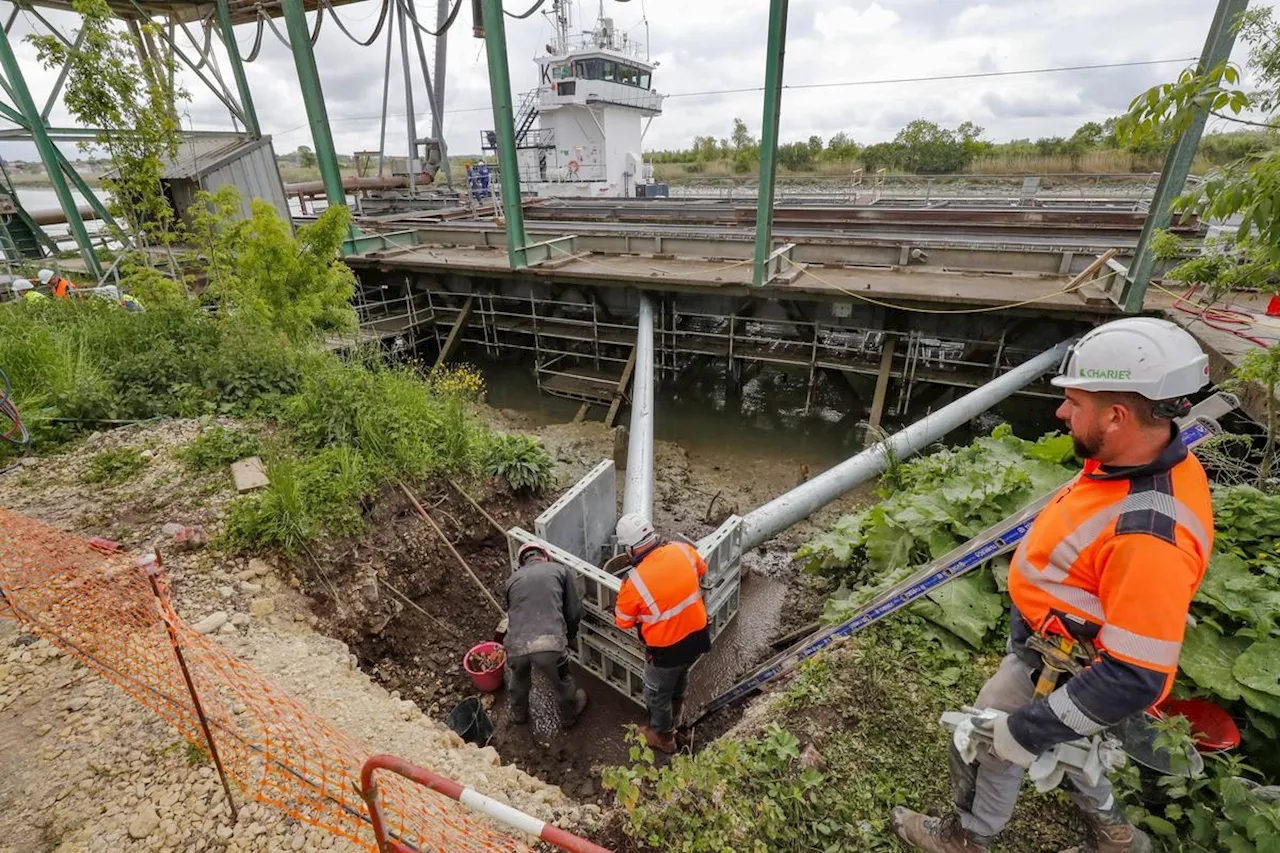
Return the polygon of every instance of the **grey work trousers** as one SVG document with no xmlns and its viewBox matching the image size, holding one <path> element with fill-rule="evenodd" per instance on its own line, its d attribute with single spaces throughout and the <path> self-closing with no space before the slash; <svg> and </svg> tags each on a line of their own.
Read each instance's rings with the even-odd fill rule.
<svg viewBox="0 0 1280 853">
<path fill-rule="evenodd" d="M 650 720 L 650 727 L 654 732 L 664 734 L 674 729 L 672 702 L 676 700 L 683 700 L 687 692 L 688 674 L 691 664 L 674 667 L 657 666 L 651 662 L 646 662 L 643 676 L 644 684 L 644 697 Z"/>
<path fill-rule="evenodd" d="M 953 795 L 962 827 L 970 832 L 989 839 L 1001 831 L 1012 816 L 1025 770 L 1020 767 L 983 750 L 974 764 L 965 764 L 953 744 L 950 749 L 949 764 Z M 997 672 L 982 688 L 974 705 L 981 710 L 989 708 L 1011 713 L 1034 701 L 1034 669 L 1010 653 L 1003 660 Z M 1111 803 L 1112 785 L 1104 776 L 1097 785 L 1092 785 L 1079 774 L 1068 770 L 1064 786 L 1079 809 L 1088 812 L 1097 810 Z"/>
<path fill-rule="evenodd" d="M 562 724 L 567 724 L 575 719 L 576 713 L 575 693 L 576 689 L 571 670 L 569 653 L 565 651 L 545 651 L 510 657 L 507 663 L 508 702 L 511 713 L 518 718 L 528 717 L 532 672 L 534 667 L 543 672 L 555 689 Z"/>
</svg>

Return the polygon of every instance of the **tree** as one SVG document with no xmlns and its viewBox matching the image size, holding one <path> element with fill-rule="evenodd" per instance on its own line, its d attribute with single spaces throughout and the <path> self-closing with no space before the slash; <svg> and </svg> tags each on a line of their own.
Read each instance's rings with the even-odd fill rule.
<svg viewBox="0 0 1280 853">
<path fill-rule="evenodd" d="M 807 145 L 813 157 L 816 158 L 821 155 L 821 154 L 824 149 L 824 143 L 820 136 L 815 134 L 809 137 Z"/>
<path fill-rule="evenodd" d="M 856 157 L 860 149 L 857 144 L 848 133 L 842 131 L 829 138 L 827 145 L 827 153 L 832 160 L 847 160 Z"/>
<path fill-rule="evenodd" d="M 299 166 L 303 168 L 312 168 L 316 166 L 318 162 L 316 156 L 308 146 L 300 145 L 296 150 L 295 155 L 297 159 Z"/>
<path fill-rule="evenodd" d="M 133 36 L 117 28 L 107 0 L 74 0 L 73 9 L 82 16 L 79 46 L 65 43 L 56 36 L 28 36 L 44 69 L 67 68 L 64 100 L 71 114 L 84 126 L 103 129 L 91 141 L 80 142 L 81 151 L 104 148 L 115 169 L 115 175 L 104 179 L 119 214 L 140 242 L 172 240 L 176 222 L 175 213 L 165 196 L 161 182 L 166 160 L 177 155 L 180 128 L 175 102 L 189 98 L 188 92 L 169 85 L 173 68 L 173 54 L 149 55 Z M 145 18 L 139 22 L 142 33 L 160 34 L 158 26 Z"/>
<path fill-rule="evenodd" d="M 744 121 L 735 117 L 733 121 L 733 130 L 731 135 L 732 147 L 734 151 L 739 151 L 756 145 L 756 139 L 750 135 L 747 127 Z"/>
<path fill-rule="evenodd" d="M 904 168 L 912 172 L 928 174 L 958 172 L 967 162 L 963 143 L 956 133 L 924 119 L 918 119 L 910 123 L 899 132 L 893 142 L 901 148 Z"/>
<path fill-rule="evenodd" d="M 803 142 L 793 142 L 779 146 L 778 151 L 778 161 L 780 165 L 793 171 L 799 171 L 811 168 L 814 162 L 814 152 L 810 145 Z"/>
<path fill-rule="evenodd" d="M 1102 146 L 1104 134 L 1103 126 L 1097 122 L 1086 122 L 1072 134 L 1071 141 L 1076 142 L 1084 148 L 1089 149 L 1098 148 Z"/>
<path fill-rule="evenodd" d="M 864 168 L 868 171 L 877 171 L 881 169 L 896 169 L 902 167 L 904 160 L 904 151 L 902 146 L 893 142 L 871 144 L 862 150 L 861 155 Z"/>
</svg>

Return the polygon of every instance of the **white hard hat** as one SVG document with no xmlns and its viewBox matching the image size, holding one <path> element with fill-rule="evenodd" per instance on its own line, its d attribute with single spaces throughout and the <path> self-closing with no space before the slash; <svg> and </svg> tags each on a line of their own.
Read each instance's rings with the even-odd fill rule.
<svg viewBox="0 0 1280 853">
<path fill-rule="evenodd" d="M 47 284 L 54 275 L 54 273 L 51 269 L 43 268 L 38 271 L 38 277 L 41 284 Z"/>
<path fill-rule="evenodd" d="M 11 284 L 11 290 L 15 293 L 21 293 L 32 289 L 33 287 L 32 283 L 26 279 L 16 279 Z"/>
<path fill-rule="evenodd" d="M 1153 401 L 1181 399 L 1199 390 L 1209 382 L 1208 357 L 1193 336 L 1174 322 L 1148 317 L 1132 317 L 1109 322 L 1086 333 L 1068 351 L 1058 376 L 1051 381 L 1054 386 L 1089 391 L 1133 392 Z"/>
<path fill-rule="evenodd" d="M 616 534 L 618 545 L 628 550 L 634 550 L 652 541 L 656 536 L 652 523 L 648 519 L 637 513 L 631 513 L 623 516 L 617 521 Z"/>
<path fill-rule="evenodd" d="M 541 555 L 544 560 L 549 559 L 549 554 L 544 546 L 534 543 L 526 543 L 520 547 L 517 553 L 517 566 L 523 566 L 528 558 L 535 553 Z"/>
</svg>

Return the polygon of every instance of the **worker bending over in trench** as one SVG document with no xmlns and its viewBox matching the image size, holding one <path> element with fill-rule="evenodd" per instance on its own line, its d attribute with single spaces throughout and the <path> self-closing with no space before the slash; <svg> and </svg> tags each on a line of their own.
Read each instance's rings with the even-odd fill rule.
<svg viewBox="0 0 1280 853">
<path fill-rule="evenodd" d="M 688 671 L 699 656 L 711 649 L 708 620 L 700 583 L 708 567 L 693 546 L 678 542 L 666 542 L 658 537 L 650 521 L 637 514 L 626 514 L 616 523 L 617 542 L 631 558 L 634 565 L 621 585 L 616 604 L 615 624 L 626 631 L 638 625 L 646 651 L 644 694 L 650 725 L 640 727 L 648 745 L 667 754 L 676 752 L 675 732 L 688 686 Z"/>
<path fill-rule="evenodd" d="M 893 809 L 893 823 L 899 836 L 917 849 L 939 853 L 970 853 L 987 849 L 1012 815 L 1025 768 L 1053 745 L 1094 735 L 1158 703 L 1167 695 L 1176 672 L 1190 604 L 1205 572 L 1212 545 L 1213 520 L 1209 487 L 1203 467 L 1184 445 L 1174 420 L 1190 411 L 1188 397 L 1208 383 L 1208 359 L 1194 339 L 1176 324 L 1152 318 L 1127 318 L 1102 325 L 1083 336 L 1069 351 L 1053 384 L 1066 390 L 1057 415 L 1068 424 L 1077 454 L 1085 460 L 1083 471 L 1041 512 L 1013 556 L 1008 588 L 1013 602 L 1008 656 L 979 693 L 975 706 L 1004 713 L 981 725 L 991 736 L 992 748 L 967 765 L 953 745 L 949 757 L 955 810 L 936 819 L 900 807 Z M 1147 853 L 1151 839 L 1128 823 L 1106 777 L 1095 785 L 1068 769 L 1064 786 L 1083 815 L 1085 838 L 1076 853 Z M 1035 648 L 1061 641 L 1085 668 L 1064 683 L 1044 677 L 1053 674 Z"/>
<path fill-rule="evenodd" d="M 535 544 L 525 544 L 518 550 L 516 570 L 504 585 L 508 615 L 498 633 L 507 653 L 507 668 L 510 719 L 518 725 L 528 722 L 532 669 L 537 668 L 547 676 L 556 690 L 562 727 L 571 727 L 588 703 L 585 690 L 575 688 L 570 666 L 569 649 L 574 645 L 582 616 L 581 602 L 568 569 L 552 560 L 545 549 Z"/>
</svg>

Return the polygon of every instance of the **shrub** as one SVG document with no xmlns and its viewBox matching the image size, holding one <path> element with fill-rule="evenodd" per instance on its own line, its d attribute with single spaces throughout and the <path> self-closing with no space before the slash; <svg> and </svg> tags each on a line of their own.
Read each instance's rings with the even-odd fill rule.
<svg viewBox="0 0 1280 853">
<path fill-rule="evenodd" d="M 107 486 L 117 485 L 134 478 L 146 464 L 146 460 L 138 449 L 125 447 L 101 452 L 89 458 L 86 472 L 82 476 L 82 482 Z"/>
<path fill-rule="evenodd" d="M 262 451 L 261 439 L 256 433 L 246 430 L 235 430 L 216 426 L 205 431 L 193 441 L 175 454 L 194 472 L 205 473 L 215 471 L 243 458 L 260 455 Z"/>
<path fill-rule="evenodd" d="M 531 436 L 499 434 L 492 437 L 485 450 L 484 470 L 488 475 L 502 477 L 513 490 L 543 491 L 553 483 L 552 471 L 554 464 L 550 455 L 539 440 Z"/>
</svg>

